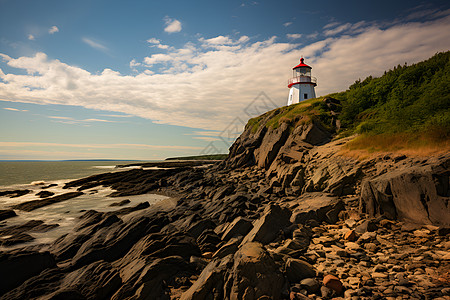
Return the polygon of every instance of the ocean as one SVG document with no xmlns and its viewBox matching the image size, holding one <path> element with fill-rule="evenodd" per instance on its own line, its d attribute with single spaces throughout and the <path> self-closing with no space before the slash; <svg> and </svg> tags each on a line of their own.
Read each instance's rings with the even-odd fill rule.
<svg viewBox="0 0 450 300">
<path fill-rule="evenodd" d="M 76 188 L 63 189 L 65 182 L 96 174 L 126 169 L 127 168 L 116 169 L 114 166 L 137 162 L 117 161 L 86 161 L 28 162 L 23 161 L 19 162 L 0 162 L 0 191 L 27 189 L 33 191 L 25 195 L 13 198 L 6 196 L 0 196 L 0 209 L 11 209 L 11 206 L 24 202 L 41 199 L 35 194 L 43 190 L 52 192 L 56 195 L 69 192 L 76 191 Z M 64 201 L 39 208 L 29 212 L 14 210 L 18 216 L 10 218 L 0 222 L 0 230 L 7 226 L 20 225 L 32 220 L 41 220 L 48 224 L 58 224 L 59 226 L 49 231 L 40 233 L 34 232 L 26 232 L 35 238 L 32 242 L 6 247 L 0 246 L 0 250 L 12 249 L 35 244 L 50 243 L 60 236 L 69 232 L 81 215 L 88 210 L 96 210 L 102 212 L 107 212 L 126 207 L 131 207 L 146 201 L 151 205 L 168 197 L 160 195 L 150 194 L 122 197 L 108 197 L 114 190 L 103 187 L 95 187 L 84 191 L 84 195 Z M 113 207 L 109 205 L 126 199 L 131 202 L 121 207 Z M 42 188 L 50 184 L 57 185 L 44 189 Z M 0 236 L 0 240 L 9 237 L 7 236 Z"/>
<path fill-rule="evenodd" d="M 122 165 L 134 163 L 138 161 L 0 161 L 0 186 L 4 186 L 16 184 L 26 184 L 35 181 L 46 181 L 66 179 L 75 179 L 106 172 L 113 171 L 116 165 Z"/>
</svg>

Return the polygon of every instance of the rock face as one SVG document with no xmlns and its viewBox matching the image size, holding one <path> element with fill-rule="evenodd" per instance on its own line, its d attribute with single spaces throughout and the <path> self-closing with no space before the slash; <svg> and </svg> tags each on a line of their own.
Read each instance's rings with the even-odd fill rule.
<svg viewBox="0 0 450 300">
<path fill-rule="evenodd" d="M 261 218 L 254 222 L 253 228 L 245 237 L 242 243 L 243 244 L 250 242 L 260 242 L 264 244 L 268 244 L 278 237 L 281 231 L 290 224 L 289 220 L 291 212 L 287 209 L 276 205 L 269 205 L 265 210 Z"/>
<path fill-rule="evenodd" d="M 49 252 L 21 251 L 14 251 L 12 252 L 0 254 L 0 282 L 2 283 L 0 286 L 0 295 L 18 286 L 28 279 L 38 274 L 44 270 L 55 266 L 55 261 L 53 257 Z"/>
<path fill-rule="evenodd" d="M 450 158 L 439 160 L 424 167 L 406 166 L 379 176 L 365 180 L 362 184 L 361 199 L 361 207 L 367 211 L 371 216 L 383 215 L 391 219 L 399 219 L 414 223 L 425 224 L 433 224 L 446 226 L 450 226 L 450 207 L 448 204 L 450 199 L 449 176 Z"/>
<path fill-rule="evenodd" d="M 78 220 L 72 231 L 48 245 L 38 245 L 0 253 L 0 295 L 2 299 L 253 299 L 354 299 L 432 299 L 449 296 L 448 279 L 450 241 L 449 184 L 450 154 L 420 159 L 403 155 L 381 155 L 360 161 L 340 155 L 343 144 L 349 139 L 331 140 L 338 123 L 339 103 L 328 98 L 314 104 L 322 111 L 328 107 L 328 115 L 297 115 L 289 119 L 281 108 L 260 116 L 255 124 L 252 120 L 230 149 L 230 155 L 222 163 L 200 168 L 179 164 L 168 170 L 134 170 L 96 175 L 66 183 L 67 194 L 86 192 L 98 186 L 107 186 L 115 190 L 111 196 L 123 196 L 157 192 L 176 197 L 151 205 L 146 202 L 105 213 L 87 210 Z M 0 227 L 0 244 L 5 250 L 8 245 L 33 239 L 33 232 L 49 230 L 56 225 L 34 220 L 25 224 Z M 50 197 L 23 205 L 23 209 L 33 208 L 45 203 L 50 205 L 60 198 Z M 3 195 L 17 195 L 16 190 Z"/>
</svg>

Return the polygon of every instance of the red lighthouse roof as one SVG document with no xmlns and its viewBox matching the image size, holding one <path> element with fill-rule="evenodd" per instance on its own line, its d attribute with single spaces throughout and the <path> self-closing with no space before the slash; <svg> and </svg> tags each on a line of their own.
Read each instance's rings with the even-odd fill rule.
<svg viewBox="0 0 450 300">
<path fill-rule="evenodd" d="M 299 64 L 292 69 L 295 69 L 301 67 L 306 67 L 312 69 L 312 68 L 304 63 L 304 58 L 301 58 L 300 60 L 300 64 Z"/>
</svg>

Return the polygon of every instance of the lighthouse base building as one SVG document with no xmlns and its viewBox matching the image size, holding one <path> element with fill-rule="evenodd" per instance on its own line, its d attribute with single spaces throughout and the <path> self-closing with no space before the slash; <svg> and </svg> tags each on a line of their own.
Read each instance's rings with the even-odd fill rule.
<svg viewBox="0 0 450 300">
<path fill-rule="evenodd" d="M 287 105 L 295 104 L 308 99 L 315 98 L 316 96 L 315 91 L 315 87 L 317 84 L 316 78 L 311 76 L 311 67 L 305 64 L 303 58 L 300 59 L 300 64 L 293 68 L 293 77 L 288 80 L 288 88 L 290 89 L 288 99 Z"/>
<path fill-rule="evenodd" d="M 291 87 L 289 93 L 288 103 L 287 105 L 295 104 L 307 99 L 314 98 L 316 97 L 315 90 L 313 85 L 305 84 L 296 84 Z"/>
</svg>

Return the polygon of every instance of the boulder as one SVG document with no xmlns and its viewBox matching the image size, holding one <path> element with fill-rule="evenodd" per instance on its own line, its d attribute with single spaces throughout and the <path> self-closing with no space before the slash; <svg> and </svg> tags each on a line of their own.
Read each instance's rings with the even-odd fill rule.
<svg viewBox="0 0 450 300">
<path fill-rule="evenodd" d="M 260 297 L 265 297 L 268 299 L 280 299 L 285 282 L 284 277 L 280 272 L 280 268 L 269 254 L 260 243 L 251 242 L 243 245 L 239 251 L 234 254 L 234 263 L 232 271 L 228 278 L 226 286 L 230 288 L 229 299 L 245 299 L 244 295 L 249 294 L 253 295 L 253 299 L 263 299 Z"/>
<path fill-rule="evenodd" d="M 344 209 L 344 204 L 337 197 L 330 194 L 316 192 L 312 193 L 306 193 L 297 198 L 298 199 L 289 203 L 294 209 L 291 219 L 291 222 L 297 224 L 303 224 L 309 220 L 313 219 L 319 222 L 326 221 L 330 223 L 335 223 L 337 220 L 337 216 L 340 211 Z"/>
<path fill-rule="evenodd" d="M 283 208 L 277 205 L 271 204 L 264 209 L 263 215 L 260 219 L 256 220 L 253 224 L 253 228 L 245 237 L 242 243 L 243 244 L 250 242 L 260 242 L 264 244 L 268 244 L 278 237 L 281 231 L 286 227 L 290 225 L 289 219 L 291 215 L 291 211 L 287 208 Z"/>
<path fill-rule="evenodd" d="M 373 178 L 363 181 L 361 189 L 360 208 L 372 216 L 382 215 L 390 219 L 396 219 L 407 222 L 422 224 L 432 224 L 440 226 L 446 226 L 450 225 L 450 206 L 447 204 L 450 198 L 449 178 L 450 158 L 440 160 L 438 163 L 422 166 L 407 166 L 394 170 Z"/>
<path fill-rule="evenodd" d="M 56 264 L 53 256 L 48 252 L 26 251 L 20 249 L 12 251 L 0 253 L 0 295 L 18 286 L 28 279 L 40 273 L 47 268 L 52 268 L 56 266 Z"/>
<path fill-rule="evenodd" d="M 224 230 L 224 232 L 222 236 L 222 240 L 227 241 L 231 238 L 238 236 L 244 236 L 250 231 L 252 227 L 252 223 L 249 219 L 242 217 L 238 217 L 232 221 Z"/>
<path fill-rule="evenodd" d="M 289 258 L 286 262 L 285 271 L 286 269 L 286 275 L 289 280 L 290 283 L 297 283 L 301 281 L 302 279 L 315 277 L 316 273 L 316 272 L 312 266 L 308 263 L 302 260 L 298 259 Z"/>
<path fill-rule="evenodd" d="M 329 274 L 324 277 L 323 282 L 324 286 L 330 289 L 335 291 L 338 294 L 342 294 L 343 290 L 343 285 L 341 281 L 336 276 L 332 275 Z"/>
<path fill-rule="evenodd" d="M 219 259 L 215 259 L 208 264 L 203 270 L 198 278 L 194 283 L 187 291 L 183 293 L 180 299 L 183 300 L 202 300 L 207 298 L 217 300 L 221 299 L 225 299 L 224 294 L 224 278 L 226 270 L 231 267 L 232 259 L 232 255 Z"/>
<path fill-rule="evenodd" d="M 18 215 L 12 210 L 0 210 L 0 221 L 2 221 L 8 218 L 10 218 Z"/>
</svg>

